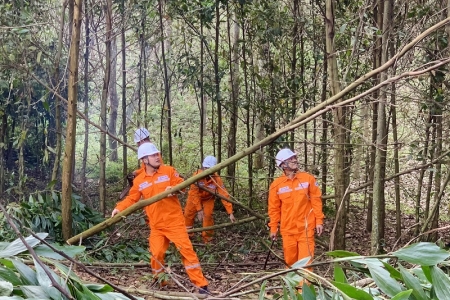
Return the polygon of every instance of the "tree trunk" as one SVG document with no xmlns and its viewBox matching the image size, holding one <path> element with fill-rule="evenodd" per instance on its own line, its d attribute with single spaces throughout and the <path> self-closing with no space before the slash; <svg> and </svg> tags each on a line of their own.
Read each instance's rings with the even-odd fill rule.
<svg viewBox="0 0 450 300">
<path fill-rule="evenodd" d="M 58 98 L 60 97 L 55 97 L 55 125 L 56 139 L 55 154 L 55 158 L 52 171 L 51 181 L 56 181 L 60 167 L 61 156 L 62 150 L 62 141 L 61 110 L 60 106 L 62 101 Z M 63 38 L 65 23 L 65 10 L 68 3 L 64 2 L 61 7 L 60 22 L 60 26 L 58 36 L 58 46 L 55 61 L 54 67 L 53 86 L 55 93 L 59 93 L 60 89 L 60 84 L 59 82 L 60 78 L 59 73 L 61 53 L 62 53 Z"/>
<path fill-rule="evenodd" d="M 108 94 L 109 94 L 110 106 L 109 108 L 110 112 L 108 126 L 108 130 L 112 135 L 117 136 L 117 122 L 119 101 L 117 91 L 117 44 L 115 36 L 111 38 L 111 53 L 110 55 L 111 59 L 110 74 Z M 117 145 L 117 141 L 113 138 L 109 137 L 109 146 L 111 153 L 109 157 L 110 161 L 116 162 L 118 160 Z"/>
<path fill-rule="evenodd" d="M 125 6 L 125 0 L 122 0 L 121 4 L 122 14 L 121 40 L 122 70 L 122 127 L 123 141 L 127 144 L 127 133 L 126 129 L 127 121 L 127 114 L 126 91 L 127 87 L 126 80 L 126 52 L 125 29 L 126 23 Z M 127 177 L 128 172 L 127 159 L 127 147 L 124 143 L 123 147 L 123 179 L 124 177 L 123 184 L 124 189 L 128 185 Z"/>
<path fill-rule="evenodd" d="M 346 211 L 346 203 L 349 196 L 346 192 L 347 186 L 346 179 L 349 175 L 345 165 L 346 153 L 345 147 L 346 139 L 346 119 L 344 106 L 333 109 L 334 123 L 335 156 L 335 162 L 334 167 L 336 216 L 335 227 L 330 242 L 330 246 L 331 250 L 336 249 L 345 249 Z M 341 92 L 338 75 L 337 59 L 334 44 L 334 0 L 326 0 L 326 18 L 325 22 L 326 32 L 326 47 L 329 79 L 330 79 L 331 94 L 335 95 Z"/>
<path fill-rule="evenodd" d="M 100 138 L 99 173 L 99 207 L 100 211 L 104 216 L 106 213 L 106 197 L 107 199 L 106 190 L 106 142 L 107 120 L 107 106 L 111 68 L 111 49 L 112 27 L 112 0 L 106 0 L 107 5 L 105 9 L 106 19 L 105 54 L 105 70 L 102 94 L 100 115 L 102 132 Z"/>
<path fill-rule="evenodd" d="M 74 9 L 71 27 L 72 27 L 72 33 L 69 54 L 69 70 L 68 93 L 67 122 L 65 147 L 63 163 L 62 180 L 62 202 L 61 206 L 62 224 L 62 230 L 63 238 L 67 240 L 72 236 L 72 215 L 71 211 L 72 195 L 72 186 L 75 150 L 76 123 L 78 88 L 78 69 L 80 37 L 82 16 L 82 6 L 83 0 L 73 0 L 73 5 Z"/>
<path fill-rule="evenodd" d="M 220 26 L 220 6 L 221 0 L 216 0 L 215 5 L 215 17 L 216 21 L 215 28 L 215 37 L 214 60 L 214 73 L 215 83 L 214 81 L 215 89 L 215 97 L 217 108 L 217 129 L 212 129 L 213 133 L 217 130 L 217 139 L 214 139 L 214 141 L 217 140 L 217 150 L 215 147 L 215 154 L 217 157 L 218 164 L 222 161 L 222 115 L 221 98 L 220 87 L 219 64 L 219 48 Z"/>
<path fill-rule="evenodd" d="M 4 158 L 5 150 L 3 149 L 5 149 L 4 145 L 6 145 L 7 124 L 7 114 L 3 113 L 1 117 L 0 132 L 0 144 L 2 144 L 2 146 L 0 146 L 0 194 L 3 194 L 5 185 L 5 176 L 6 162 Z"/>
<path fill-rule="evenodd" d="M 373 209 L 372 220 L 373 228 L 371 236 L 371 253 L 374 254 L 382 253 L 385 242 L 384 240 L 385 222 L 385 201 L 384 190 L 385 174 L 386 156 L 388 132 L 387 131 L 386 112 L 387 90 L 383 86 L 380 90 L 378 106 L 377 127 L 377 135 L 375 157 L 373 192 Z M 389 33 L 391 29 L 392 9 L 392 0 L 385 0 L 384 3 L 380 0 L 379 3 L 379 8 L 383 13 L 383 20 L 381 30 L 383 33 L 382 37 L 381 58 L 381 65 L 385 64 L 388 60 Z M 385 81 L 388 77 L 387 71 L 385 71 L 381 73 L 380 82 Z"/>
<path fill-rule="evenodd" d="M 237 136 L 237 124 L 238 120 L 237 116 L 238 112 L 239 84 L 239 37 L 240 29 L 237 20 L 229 11 L 229 5 L 227 5 L 227 23 L 228 39 L 230 50 L 229 56 L 230 76 L 230 84 L 231 90 L 230 101 L 231 99 L 230 117 L 229 121 L 230 125 L 228 135 L 227 153 L 228 157 L 232 157 L 236 152 Z M 227 173 L 231 187 L 231 194 L 235 194 L 235 188 L 236 164 L 230 164 L 227 169 Z M 230 20 L 233 19 L 233 34 L 231 31 Z"/>
<path fill-rule="evenodd" d="M 87 119 L 89 116 L 89 72 L 90 38 L 89 15 L 87 12 L 84 17 L 85 19 L 85 44 L 84 67 L 84 76 L 83 80 L 84 86 L 84 113 Z M 84 135 L 83 156 L 82 160 L 81 175 L 81 183 L 82 199 L 83 203 L 87 203 L 88 197 L 85 189 L 86 179 L 86 174 L 87 160 L 89 140 L 89 125 L 86 119 L 84 129 L 85 130 Z M 85 11 L 88 12 L 88 0 L 85 0 Z M 90 207 L 93 208 L 93 203 L 90 201 Z"/>
<path fill-rule="evenodd" d="M 159 17 L 159 21 L 161 36 L 161 52 L 163 64 L 164 80 L 164 90 L 165 94 L 164 103 L 163 107 L 164 107 L 166 123 L 166 133 L 168 145 L 169 165 L 173 165 L 172 146 L 172 136 L 171 129 L 172 131 L 171 110 L 170 83 L 166 58 L 165 47 L 165 41 L 163 21 L 163 13 L 162 0 L 158 0 Z"/>
<path fill-rule="evenodd" d="M 207 115 L 204 91 L 204 33 L 204 24 L 202 16 L 203 12 L 203 7 L 201 6 L 199 19 L 200 17 L 200 100 L 199 98 L 200 106 L 200 158 L 202 162 L 204 158 L 204 138 L 206 130 L 206 115 Z M 200 5 L 202 5 L 201 3 L 200 1 Z"/>
</svg>

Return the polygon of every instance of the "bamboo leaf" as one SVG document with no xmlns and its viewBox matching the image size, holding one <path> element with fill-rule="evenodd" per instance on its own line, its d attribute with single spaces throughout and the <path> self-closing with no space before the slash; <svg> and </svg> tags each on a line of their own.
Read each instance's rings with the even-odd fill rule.
<svg viewBox="0 0 450 300">
<path fill-rule="evenodd" d="M 371 265 L 367 266 L 369 267 L 370 273 L 377 285 L 384 293 L 391 297 L 393 297 L 402 291 L 402 288 L 400 284 L 390 276 L 389 272 L 384 269 L 384 268 L 374 265 L 369 264 Z"/>
<path fill-rule="evenodd" d="M 431 275 L 433 286 L 434 291 L 437 298 L 438 299 L 448 299 L 448 298 L 450 294 L 450 280 L 448 276 L 439 268 L 435 266 L 432 266 L 430 272 L 431 270 Z"/>
<path fill-rule="evenodd" d="M 433 243 L 422 242 L 420 243 L 414 244 L 394 252 L 392 254 L 400 259 L 412 264 L 417 264 L 423 266 L 430 266 L 435 265 L 443 261 L 449 257 L 450 253 Z"/>
<path fill-rule="evenodd" d="M 25 285 L 38 285 L 38 281 L 36 276 L 36 272 L 32 269 L 23 263 L 19 260 L 13 259 L 11 261 L 17 271 L 21 276 L 22 280 Z"/>
<path fill-rule="evenodd" d="M 336 282 L 345 283 L 347 283 L 348 282 L 344 272 L 342 268 L 337 264 L 335 264 L 334 267 L 334 278 Z"/>
<path fill-rule="evenodd" d="M 341 291 L 341 292 L 349 297 L 360 300 L 373 300 L 373 297 L 368 293 L 364 291 L 346 283 L 338 282 L 334 281 L 331 283 Z"/>
<path fill-rule="evenodd" d="M 50 297 L 41 286 L 27 286 L 23 285 L 25 286 L 20 286 L 21 291 L 22 291 L 27 298 L 38 299 L 50 299 Z"/>
<path fill-rule="evenodd" d="M 62 296 L 61 292 L 54 287 L 51 280 L 45 271 L 45 270 L 49 272 L 53 279 L 64 288 L 65 288 L 65 290 L 69 292 L 67 287 L 63 282 L 59 276 L 46 266 L 42 267 L 40 264 L 35 261 L 34 263 L 37 275 L 37 278 L 40 285 L 51 298 L 52 299 L 63 299 Z"/>
<path fill-rule="evenodd" d="M 399 293 L 390 300 L 408 300 L 412 292 L 412 290 L 406 290 L 408 291 L 403 291 Z"/>
<path fill-rule="evenodd" d="M 412 289 L 412 293 L 416 300 L 427 300 L 427 297 L 420 283 L 419 279 L 412 275 L 410 272 L 400 265 L 399 267 L 401 275 L 405 284 L 408 289 Z"/>
<path fill-rule="evenodd" d="M 333 251 L 327 252 L 326 254 L 331 257 L 340 258 L 350 257 L 355 256 L 360 256 L 360 254 L 353 252 L 341 250 L 335 250 Z"/>
<path fill-rule="evenodd" d="M 17 239 L 12 242 L 4 249 L 0 251 L 0 258 L 7 257 L 9 257 L 17 255 L 27 250 L 26 246 L 24 245 L 20 239 Z M 25 241 L 29 246 L 34 247 L 40 243 L 40 241 L 36 238 L 32 236 L 28 236 L 25 240 Z M 48 233 L 38 233 L 36 234 L 39 238 L 44 239 L 48 236 Z"/>
<path fill-rule="evenodd" d="M 65 258 L 55 252 L 46 245 L 39 245 L 34 249 L 37 255 L 43 257 L 50 258 L 58 260 L 62 260 Z M 60 246 L 55 244 L 51 245 L 56 249 L 73 258 L 74 257 L 79 254 L 84 252 L 86 247 L 82 246 L 67 246 L 69 245 Z"/>
<path fill-rule="evenodd" d="M 307 265 L 311 258 L 311 257 L 308 256 L 308 257 L 303 258 L 296 262 L 290 267 L 294 269 L 301 268 L 302 268 Z"/>
<path fill-rule="evenodd" d="M 0 266 L 0 280 L 10 282 L 15 286 L 19 286 L 23 284 L 23 283 L 19 277 L 17 276 L 15 272 L 10 269 Z"/>
<path fill-rule="evenodd" d="M 94 292 L 106 293 L 107 292 L 113 292 L 114 290 L 110 285 L 102 284 L 84 284 L 88 289 Z"/>
<path fill-rule="evenodd" d="M 309 286 L 305 283 L 303 283 L 302 290 L 302 296 L 304 300 L 315 300 L 317 299 L 315 295 Z"/>
</svg>

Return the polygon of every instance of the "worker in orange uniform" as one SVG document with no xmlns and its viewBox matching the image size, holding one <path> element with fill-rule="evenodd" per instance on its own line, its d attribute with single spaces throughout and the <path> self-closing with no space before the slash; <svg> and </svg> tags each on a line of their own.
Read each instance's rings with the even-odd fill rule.
<svg viewBox="0 0 450 300">
<path fill-rule="evenodd" d="M 315 179 L 311 174 L 304 172 L 298 170 L 297 154 L 289 149 L 281 149 L 276 156 L 276 164 L 283 170 L 284 175 L 274 180 L 270 186 L 268 204 L 268 212 L 270 220 L 269 224 L 270 230 L 270 239 L 275 240 L 278 233 L 278 225 L 282 238 L 284 258 L 287 265 L 291 266 L 298 261 L 309 256 L 313 260 L 315 246 L 314 235 L 315 231 L 319 237 L 323 232 L 323 223 L 324 215 L 322 209 L 321 192 Z"/>
<path fill-rule="evenodd" d="M 229 195 L 220 176 L 216 173 L 213 174 L 206 177 L 191 185 L 190 188 L 184 212 L 185 223 L 188 230 L 193 228 L 195 216 L 197 213 L 197 217 L 201 222 L 203 219 L 203 227 L 213 226 L 214 224 L 213 213 L 215 201 L 215 194 L 217 193 L 225 198 L 229 198 Z M 202 168 L 196 171 L 193 176 L 197 175 L 205 170 L 215 166 L 217 163 L 217 159 L 213 156 L 207 156 L 202 163 Z M 222 203 L 228 214 L 231 222 L 235 222 L 235 218 L 233 214 L 233 208 L 231 203 L 222 199 Z M 201 232 L 204 243 L 209 243 L 212 239 L 213 231 L 211 230 Z M 200 189 L 198 186 L 206 188 L 212 192 L 212 193 Z"/>
<path fill-rule="evenodd" d="M 152 255 L 151 260 L 151 265 L 152 271 L 155 276 L 164 272 L 164 263 L 165 253 L 169 246 L 169 242 L 173 242 L 176 247 L 180 252 L 184 266 L 189 277 L 193 284 L 199 288 L 199 293 L 204 294 L 208 293 L 208 283 L 203 274 L 201 268 L 198 258 L 194 250 L 186 230 L 184 220 L 182 209 L 178 197 L 172 194 L 155 203 L 149 205 L 145 207 L 145 211 L 148 217 L 150 229 L 149 246 Z M 141 199 L 147 199 L 170 189 L 183 181 L 176 170 L 172 166 L 161 165 L 160 153 L 153 143 L 143 143 L 138 149 L 138 157 L 145 166 L 145 171 L 141 173 L 134 179 L 134 183 L 128 196 L 122 201 L 118 203 L 112 213 L 113 216 L 134 204 Z"/>
</svg>

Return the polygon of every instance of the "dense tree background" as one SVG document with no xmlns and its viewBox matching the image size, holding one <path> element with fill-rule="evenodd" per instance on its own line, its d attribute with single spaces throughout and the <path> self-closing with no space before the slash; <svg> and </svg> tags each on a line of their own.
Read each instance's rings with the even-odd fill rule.
<svg viewBox="0 0 450 300">
<path fill-rule="evenodd" d="M 449 153 L 449 79 L 447 73 L 449 57 L 448 3 L 444 1 L 272 1 L 183 0 L 165 1 L 23 1 L 1 1 L 0 40 L 0 189 L 2 202 L 20 202 L 37 190 L 62 190 L 63 224 L 66 239 L 72 234 L 70 216 L 72 186 L 84 203 L 107 215 L 125 181 L 125 175 L 137 166 L 132 138 L 133 131 L 141 125 L 150 129 L 152 141 L 162 150 L 164 160 L 189 178 L 206 155 L 215 155 L 221 162 L 304 116 L 300 125 L 238 161 L 231 161 L 221 173 L 234 197 L 244 206 L 264 214 L 269 183 L 277 173 L 274 162 L 275 152 L 288 145 L 297 151 L 303 168 L 317 177 L 322 188 L 328 217 L 335 221 L 328 243 L 331 249 L 344 249 L 350 207 L 355 206 L 365 210 L 367 230 L 372 233 L 371 253 L 384 252 L 386 211 L 395 210 L 397 239 L 407 232 L 417 235 L 438 227 L 448 213 Z M 415 219 L 413 228 L 402 227 L 401 216 L 405 212 Z M 404 52 L 404 47 L 422 33 L 422 38 Z M 321 104 L 325 106 L 312 115 L 307 115 Z M 87 192 L 87 182 L 97 190 Z M 422 238 L 437 239 L 433 234 Z M 242 219 L 248 213 L 242 208 Z M 440 22 L 444 23 L 426 32 Z"/>
</svg>

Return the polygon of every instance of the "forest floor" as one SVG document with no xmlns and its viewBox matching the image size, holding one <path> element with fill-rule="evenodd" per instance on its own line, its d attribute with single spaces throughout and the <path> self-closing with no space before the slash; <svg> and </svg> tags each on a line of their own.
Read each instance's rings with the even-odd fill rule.
<svg viewBox="0 0 450 300">
<path fill-rule="evenodd" d="M 245 287 L 250 282 L 284 269 L 284 264 L 271 253 L 265 271 L 264 266 L 268 253 L 268 231 L 259 229 L 264 226 L 249 223 L 240 226 L 217 230 L 213 242 L 207 245 L 201 243 L 200 233 L 196 233 L 193 239 L 194 247 L 201 261 L 203 271 L 209 282 L 209 289 L 214 297 L 236 288 L 242 291 L 254 291 L 248 294 L 235 296 L 240 299 L 257 299 L 262 282 L 255 283 Z M 151 293 L 163 293 L 167 296 L 169 292 L 195 292 L 195 288 L 191 285 L 181 264 L 179 254 L 170 247 L 165 263 L 170 265 L 170 272 L 173 277 L 169 286 L 161 287 L 152 277 L 148 262 L 143 262 L 138 266 L 104 266 L 90 267 L 92 271 L 116 285 L 128 289 L 131 294 L 138 295 L 146 299 L 156 299 Z M 369 255 L 370 249 L 370 234 L 365 230 L 366 226 L 367 210 L 352 205 L 349 215 L 348 229 L 345 236 L 346 250 L 358 253 L 362 255 Z M 395 238 L 395 213 L 388 210 L 385 223 L 386 233 L 385 249 L 387 253 L 397 250 L 407 244 L 414 241 L 413 229 L 414 223 L 414 217 L 409 215 L 402 215 L 402 236 L 399 240 Z M 329 258 L 326 254 L 328 250 L 325 245 L 329 243 L 329 237 L 335 221 L 331 218 L 326 218 L 324 226 L 324 233 L 316 245 L 315 263 L 324 262 Z M 281 293 L 283 282 L 280 276 L 275 275 L 267 284 L 266 295 L 269 300 L 275 292 Z M 326 263 L 314 268 L 314 272 L 326 278 L 332 278 L 333 274 L 332 265 Z M 144 224 L 142 228 L 134 227 L 131 235 L 138 239 L 148 240 L 148 229 Z M 438 238 L 444 242 L 449 242 L 450 237 L 448 229 L 438 231 Z M 282 257 L 281 242 L 279 238 L 273 246 L 273 251 Z M 225 214 L 220 211 L 216 213 L 216 225 L 226 221 Z M 100 280 L 80 271 L 80 277 L 90 282 L 97 282 Z M 450 222 L 442 222 L 439 227 L 447 226 Z M 147 295 L 142 294 L 137 291 L 146 291 Z"/>
</svg>

